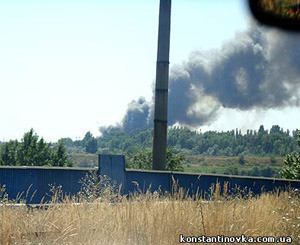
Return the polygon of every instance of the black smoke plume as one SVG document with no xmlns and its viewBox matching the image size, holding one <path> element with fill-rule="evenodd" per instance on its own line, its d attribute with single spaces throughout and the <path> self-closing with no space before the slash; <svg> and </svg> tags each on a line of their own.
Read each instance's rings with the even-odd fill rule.
<svg viewBox="0 0 300 245">
<path fill-rule="evenodd" d="M 178 123 L 193 126 L 200 126 L 215 119 L 220 108 L 228 108 L 244 110 L 259 108 L 267 109 L 274 108 L 279 108 L 289 106 L 299 106 L 300 98 L 300 38 L 299 34 L 285 34 L 278 31 L 271 31 L 267 32 L 252 25 L 247 31 L 237 34 L 235 39 L 223 45 L 222 49 L 218 52 L 204 53 L 197 52 L 192 55 L 187 63 L 178 68 L 174 67 L 171 73 L 170 84 L 169 107 L 169 120 L 170 124 Z"/>
<path fill-rule="evenodd" d="M 169 125 L 177 124 L 195 127 L 215 121 L 221 108 L 228 108 L 246 110 L 259 108 L 266 109 L 287 107 L 288 106 L 300 106 L 300 34 L 285 33 L 275 30 L 265 30 L 253 24 L 246 31 L 237 33 L 234 39 L 224 44 L 220 50 L 208 52 L 194 52 L 186 62 L 179 66 L 173 66 L 170 73 L 169 92 L 169 102 L 168 119 Z M 123 129 L 127 131 L 135 129 L 148 127 L 152 125 L 153 117 L 153 102 L 148 102 L 141 97 L 138 101 L 131 102 L 123 121 Z"/>
<path fill-rule="evenodd" d="M 150 110 L 150 103 L 145 100 L 145 98 L 141 97 L 136 101 L 134 99 L 128 106 L 128 108 L 125 116 L 123 119 L 122 124 L 123 128 L 126 132 L 131 131 L 137 129 L 141 129 L 148 128 L 151 123 L 150 120 L 149 116 Z"/>
</svg>

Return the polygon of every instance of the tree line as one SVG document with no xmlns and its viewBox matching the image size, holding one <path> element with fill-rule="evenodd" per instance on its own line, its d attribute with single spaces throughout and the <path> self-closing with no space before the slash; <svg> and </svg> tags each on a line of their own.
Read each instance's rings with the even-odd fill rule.
<svg viewBox="0 0 300 245">
<path fill-rule="evenodd" d="M 221 156 L 285 156 L 290 153 L 293 154 L 297 152 L 297 137 L 299 130 L 295 130 L 291 132 L 288 130 L 285 131 L 277 125 L 273 125 L 270 130 L 265 129 L 262 124 L 258 130 L 247 130 L 244 135 L 238 129 L 225 132 L 209 131 L 204 133 L 182 127 L 177 127 L 169 128 L 168 133 L 168 146 L 172 147 L 175 153 L 202 155 Z M 96 138 L 88 131 L 82 140 L 73 140 L 69 138 L 59 139 L 67 148 L 67 152 L 88 153 L 122 153 L 131 154 L 142 148 L 148 148 L 152 146 L 153 133 L 152 129 L 137 130 L 129 132 L 126 132 L 120 128 L 107 127 L 101 129 L 101 136 Z"/>
<path fill-rule="evenodd" d="M 183 171 L 183 164 L 186 154 L 236 156 L 240 156 L 239 163 L 244 165 L 244 155 L 263 156 L 286 156 L 285 162 L 285 166 L 280 174 L 283 178 L 300 179 L 300 157 L 298 145 L 300 146 L 300 130 L 293 130 L 291 135 L 289 130 L 285 131 L 277 125 L 273 125 L 270 130 L 266 130 L 261 125 L 258 131 L 247 130 L 247 134 L 242 134 L 240 130 L 222 132 L 210 131 L 203 133 L 179 127 L 170 128 L 168 133 L 167 166 L 167 170 L 178 171 Z M 0 165 L 17 166 L 71 166 L 74 164 L 69 160 L 67 152 L 97 153 L 126 153 L 127 161 L 126 160 L 127 167 L 142 169 L 151 169 L 152 157 L 152 145 L 153 131 L 149 129 L 132 131 L 128 134 L 121 129 L 107 127 L 102 130 L 102 136 L 96 138 L 88 131 L 83 139 L 74 141 L 69 138 L 62 138 L 56 143 L 47 143 L 35 133 L 33 129 L 29 130 L 23 137 L 20 142 L 17 140 L 11 140 L 8 142 L 0 142 Z M 234 174 L 238 169 L 230 169 L 229 174 Z"/>
</svg>

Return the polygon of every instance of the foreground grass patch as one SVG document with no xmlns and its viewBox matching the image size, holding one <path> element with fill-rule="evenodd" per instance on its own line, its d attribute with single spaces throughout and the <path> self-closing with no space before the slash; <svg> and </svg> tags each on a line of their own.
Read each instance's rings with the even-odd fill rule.
<svg viewBox="0 0 300 245">
<path fill-rule="evenodd" d="M 22 207 L 0 206 L 0 244 L 179 244 L 179 233 L 188 236 L 197 236 L 202 235 L 213 236 L 217 235 L 238 236 L 242 234 L 249 236 L 292 236 L 294 245 L 299 242 L 300 214 L 300 203 L 296 192 L 272 193 L 265 193 L 258 197 L 252 197 L 244 198 L 240 196 L 231 197 L 227 196 L 221 196 L 217 187 L 208 203 L 200 198 L 183 198 L 182 192 L 172 196 L 162 196 L 157 193 L 152 194 L 148 193 L 136 195 L 129 198 L 116 195 L 112 198 L 103 196 L 90 202 L 66 198 L 61 205 L 54 205 L 45 210 Z M 79 201 L 83 203 L 75 204 Z"/>
</svg>

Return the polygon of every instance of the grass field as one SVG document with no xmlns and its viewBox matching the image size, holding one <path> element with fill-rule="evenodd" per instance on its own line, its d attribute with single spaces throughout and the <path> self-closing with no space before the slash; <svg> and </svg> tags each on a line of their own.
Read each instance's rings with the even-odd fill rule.
<svg viewBox="0 0 300 245">
<path fill-rule="evenodd" d="M 136 195 L 129 198 L 123 197 L 108 190 L 105 195 L 88 203 L 81 198 L 82 205 L 74 205 L 79 200 L 73 199 L 65 199 L 62 205 L 55 205 L 44 210 L 36 209 L 18 208 L 10 206 L 0 206 L 0 244 L 7 244 L 133 244 L 179 244 L 179 235 L 190 236 L 198 236 L 202 235 L 211 236 L 221 235 L 228 236 L 238 236 L 242 235 L 255 237 L 260 236 L 290 236 L 293 240 L 293 244 L 299 244 L 300 210 L 299 193 L 293 192 L 266 194 L 256 197 L 243 198 L 239 196 L 231 197 L 225 195 L 221 196 L 218 184 L 212 191 L 211 200 L 207 202 L 198 197 L 194 198 L 185 197 L 181 189 L 173 196 L 161 196 L 156 193 L 152 194 Z M 55 195 L 54 202 L 58 201 Z"/>
<path fill-rule="evenodd" d="M 69 154 L 69 157 L 72 162 L 73 162 L 75 167 L 98 167 L 98 158 L 97 154 L 84 154 L 72 153 L 74 154 Z"/>
<path fill-rule="evenodd" d="M 184 164 L 184 168 L 185 172 L 198 173 L 230 174 L 243 175 L 250 175 L 268 177 L 280 177 L 279 172 L 284 165 L 284 157 L 258 157 L 244 156 L 244 164 L 240 164 L 238 155 L 234 157 L 220 156 L 211 156 L 191 155 L 187 155 L 186 160 Z M 69 154 L 70 158 L 74 163 L 74 167 L 97 167 L 98 163 L 97 154 Z"/>
<path fill-rule="evenodd" d="M 226 156 L 211 156 L 191 155 L 187 155 L 187 163 L 196 165 L 209 166 L 222 166 L 235 165 L 239 164 L 239 157 L 237 156 L 230 157 Z M 251 166 L 283 166 L 284 164 L 284 158 L 282 157 L 263 157 L 249 156 L 245 156 L 244 159 L 246 164 L 250 165 Z"/>
<path fill-rule="evenodd" d="M 186 172 L 199 173 L 205 173 L 228 174 L 247 175 L 251 175 L 269 177 L 279 177 L 279 172 L 284 165 L 284 157 L 258 157 L 244 156 L 244 164 L 239 163 L 240 157 L 236 156 L 235 157 L 219 156 L 209 156 L 191 155 L 186 157 L 187 159 L 184 168 Z M 256 171 L 258 173 L 253 173 Z"/>
</svg>

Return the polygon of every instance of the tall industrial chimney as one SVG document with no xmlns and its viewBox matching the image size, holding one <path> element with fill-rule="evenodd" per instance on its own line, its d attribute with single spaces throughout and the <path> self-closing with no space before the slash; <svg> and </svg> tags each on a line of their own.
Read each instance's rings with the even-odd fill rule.
<svg viewBox="0 0 300 245">
<path fill-rule="evenodd" d="M 170 38 L 171 7 L 171 0 L 160 0 L 159 22 L 158 41 L 157 61 L 156 74 L 155 101 L 154 124 L 153 154 L 152 170 L 166 170 L 166 157 L 167 135 L 167 121 L 168 99 L 168 91 L 169 69 L 169 60 Z"/>
</svg>

